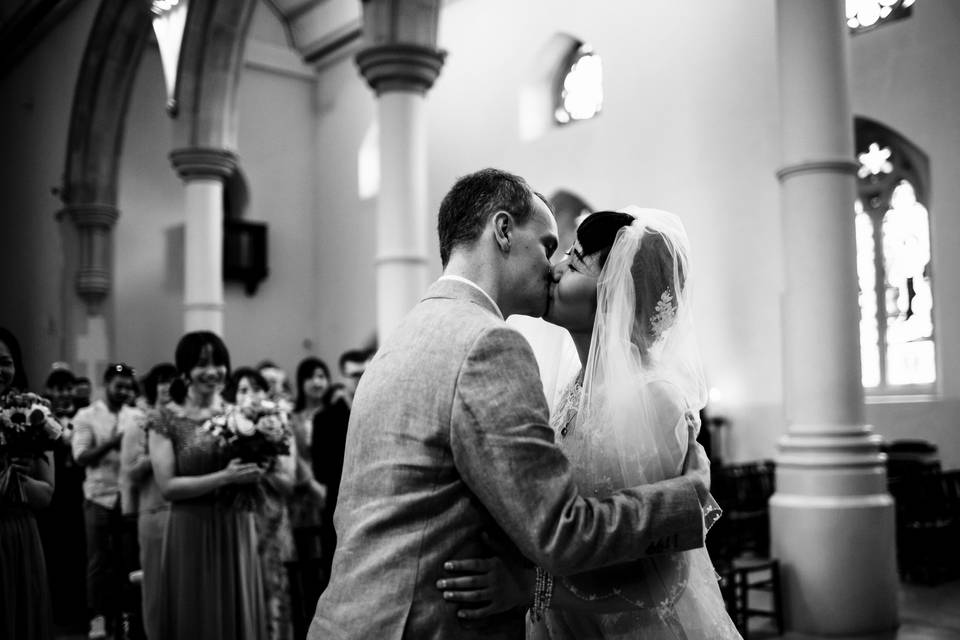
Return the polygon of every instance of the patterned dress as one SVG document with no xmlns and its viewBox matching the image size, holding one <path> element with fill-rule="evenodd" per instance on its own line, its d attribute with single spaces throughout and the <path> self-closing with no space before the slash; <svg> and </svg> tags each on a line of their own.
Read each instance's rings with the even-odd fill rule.
<svg viewBox="0 0 960 640">
<path fill-rule="evenodd" d="M 162 553 L 162 578 L 159 584 L 158 605 L 163 626 L 161 638 L 202 638 L 206 640 L 261 640 L 268 637 L 266 605 L 254 513 L 236 506 L 235 492 L 222 490 L 172 503 Z M 203 419 L 188 417 L 179 409 L 164 408 L 150 414 L 146 427 L 172 440 L 175 457 L 175 468 L 177 476 L 195 476 L 208 474 L 223 469 L 228 461 L 216 440 L 200 428 Z"/>
<path fill-rule="evenodd" d="M 258 537 L 258 553 L 261 559 L 268 619 L 268 640 L 290 640 L 293 636 L 290 588 L 286 564 L 294 558 L 294 545 L 292 531 L 285 497 L 276 492 L 267 482 L 263 483 L 264 496 L 256 510 L 256 521 Z"/>
</svg>

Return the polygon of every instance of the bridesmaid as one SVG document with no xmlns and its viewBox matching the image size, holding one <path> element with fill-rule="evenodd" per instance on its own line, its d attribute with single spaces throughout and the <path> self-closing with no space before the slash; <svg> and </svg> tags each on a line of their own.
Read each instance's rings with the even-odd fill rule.
<svg viewBox="0 0 960 640">
<path fill-rule="evenodd" d="M 182 379 L 176 380 L 170 391 L 175 403 L 151 413 L 147 420 L 148 444 L 155 478 L 162 495 L 171 505 L 163 547 L 162 578 L 158 590 L 159 617 L 162 623 L 160 638 L 203 638 L 207 640 L 258 640 L 267 637 L 267 619 L 262 575 L 257 550 L 258 543 L 253 512 L 238 508 L 224 488 L 255 485 L 264 473 L 256 464 L 227 459 L 218 442 L 201 427 L 206 420 L 224 411 L 220 394 L 229 370 L 229 353 L 221 339 L 209 331 L 184 334 L 176 348 L 175 364 Z"/>
<path fill-rule="evenodd" d="M 41 460 L 11 460 L 7 462 L 19 475 L 27 503 L 15 502 L 9 496 L 0 495 L 0 638 L 24 640 L 53 640 L 52 615 L 44 555 L 33 510 L 45 508 L 52 498 L 54 487 L 54 463 L 52 453 L 47 453 Z M 0 326 L 0 399 L 12 390 L 25 391 L 27 387 L 19 343 L 10 331 Z"/>
</svg>

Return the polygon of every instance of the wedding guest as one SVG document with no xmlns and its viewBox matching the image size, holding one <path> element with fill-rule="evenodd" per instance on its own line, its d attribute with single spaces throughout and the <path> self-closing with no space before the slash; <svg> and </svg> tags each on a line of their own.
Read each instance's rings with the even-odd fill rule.
<svg viewBox="0 0 960 640">
<path fill-rule="evenodd" d="M 311 454 L 314 478 L 326 488 L 326 499 L 323 507 L 320 538 L 322 561 L 321 591 L 327 584 L 337 539 L 333 524 L 333 516 L 336 506 L 344 460 L 344 453 L 352 394 L 365 366 L 368 356 L 366 352 L 348 350 L 340 359 L 341 369 L 348 381 L 347 388 L 334 385 L 329 386 L 323 395 L 321 405 L 314 413 L 312 421 Z"/>
<path fill-rule="evenodd" d="M 103 376 L 106 397 L 78 411 L 73 420 L 74 430 L 71 446 L 74 460 L 86 470 L 83 485 L 87 556 L 87 598 L 90 611 L 89 639 L 106 638 L 108 633 L 117 626 L 121 593 L 126 582 L 122 560 L 122 532 L 119 476 L 122 427 L 129 419 L 122 414 L 135 410 L 128 406 L 134 394 L 135 371 L 126 364 L 116 363 L 108 366 Z"/>
<path fill-rule="evenodd" d="M 291 451 L 289 455 L 280 456 L 273 467 L 266 469 L 262 483 L 263 499 L 258 503 L 255 514 L 259 540 L 258 549 L 262 569 L 268 620 L 268 639 L 273 640 L 291 640 L 293 631 L 291 615 L 290 588 L 286 565 L 294 557 L 294 545 L 286 501 L 293 491 L 296 466 L 295 444 L 291 436 Z M 234 371 L 223 394 L 224 400 L 242 407 L 259 404 L 267 399 L 268 382 L 255 369 L 244 367 Z"/>
<path fill-rule="evenodd" d="M 148 640 L 160 639 L 160 622 L 158 618 L 158 593 L 161 576 L 161 560 L 163 537 L 169 511 L 169 505 L 162 495 L 153 475 L 144 420 L 141 413 L 141 418 L 124 430 L 121 445 L 121 483 L 124 489 L 121 493 L 123 512 L 132 516 L 134 521 L 136 546 L 139 550 L 138 563 L 142 573 L 140 588 L 141 601 L 140 606 L 143 629 Z M 177 375 L 175 365 L 163 362 L 153 367 L 144 379 L 142 387 L 144 391 L 143 405 L 145 409 L 156 409 L 166 406 L 170 401 L 169 387 Z"/>
<path fill-rule="evenodd" d="M 62 422 L 68 423 L 80 407 L 76 406 L 74 391 L 77 379 L 69 369 L 60 366 L 53 369 L 46 379 L 43 394 L 51 403 L 51 409 Z"/>
<path fill-rule="evenodd" d="M 54 622 L 63 629 L 76 632 L 86 632 L 88 624 L 86 593 L 86 577 L 87 567 L 84 512 L 84 468 L 75 462 L 71 448 L 73 429 L 73 416 L 77 413 L 73 392 L 76 379 L 65 363 L 55 363 L 45 382 L 43 396 L 51 402 L 51 408 L 64 429 L 61 439 L 53 451 L 57 487 L 49 506 L 36 514 L 47 564 Z"/>
<path fill-rule="evenodd" d="M 292 394 L 289 379 L 286 372 L 280 367 L 270 360 L 262 360 L 256 368 L 266 381 L 268 385 L 267 390 L 267 397 L 276 402 L 283 404 L 292 406 Z"/>
<path fill-rule="evenodd" d="M 172 504 L 163 545 L 163 573 L 158 596 L 160 638 L 202 638 L 206 640 L 260 640 L 268 635 L 261 565 L 257 553 L 258 539 L 253 512 L 238 505 L 237 492 L 253 489 L 264 473 L 256 463 L 244 463 L 237 459 L 228 460 L 219 440 L 203 426 L 225 412 L 221 395 L 230 367 L 229 352 L 221 339 L 211 332 L 201 331 L 184 334 L 176 347 L 175 361 L 179 377 L 170 390 L 174 402 L 153 412 L 147 417 L 148 443 L 155 478 L 163 497 Z"/>
<path fill-rule="evenodd" d="M 77 410 L 89 406 L 91 402 L 92 390 L 92 382 L 88 377 L 82 376 L 75 379 L 72 391 L 73 402 Z"/>
<path fill-rule="evenodd" d="M 48 506 L 54 490 L 54 463 L 52 454 L 47 453 L 41 460 L 9 459 L 0 459 L 0 472 L 17 473 L 25 502 L 11 491 L 0 495 L 0 637 L 21 640 L 53 640 L 51 604 L 46 577 L 45 559 L 33 511 Z M 0 399 L 12 390 L 26 391 L 27 383 L 18 341 L 9 330 L 0 327 Z"/>
<path fill-rule="evenodd" d="M 297 452 L 297 464 L 295 488 L 287 503 L 295 542 L 298 570 L 294 577 L 298 581 L 304 604 L 304 612 L 312 613 L 321 588 L 320 570 L 322 554 L 320 539 L 323 518 L 323 509 L 326 497 L 326 487 L 318 482 L 314 476 L 312 462 L 313 416 L 327 406 L 327 393 L 331 388 L 329 369 L 323 360 L 312 356 L 304 359 L 299 363 L 296 372 L 296 399 L 292 424 Z M 304 626 L 310 622 L 308 618 L 303 620 Z"/>
<path fill-rule="evenodd" d="M 365 350 L 353 349 L 345 352 L 340 356 L 339 363 L 340 372 L 344 379 L 348 402 L 352 403 L 353 398 L 358 384 L 372 355 L 369 351 Z"/>
</svg>

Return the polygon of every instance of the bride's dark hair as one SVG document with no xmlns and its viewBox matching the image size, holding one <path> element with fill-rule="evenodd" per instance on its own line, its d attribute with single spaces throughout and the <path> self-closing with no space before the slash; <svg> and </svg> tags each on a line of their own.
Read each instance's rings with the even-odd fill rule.
<svg viewBox="0 0 960 640">
<path fill-rule="evenodd" d="M 637 325 L 634 330 L 634 343 L 647 346 L 659 336 L 658 328 L 652 325 L 651 320 L 658 315 L 658 306 L 665 291 L 670 295 L 670 305 L 675 310 L 686 279 L 686 256 L 678 256 L 674 261 L 674 248 L 670 247 L 664 237 L 658 230 L 647 228 L 630 268 L 634 283 Z M 598 211 L 585 218 L 577 229 L 577 237 L 585 257 L 600 253 L 600 265 L 603 266 L 621 230 L 634 222 L 635 218 L 630 214 L 614 211 Z"/>
</svg>

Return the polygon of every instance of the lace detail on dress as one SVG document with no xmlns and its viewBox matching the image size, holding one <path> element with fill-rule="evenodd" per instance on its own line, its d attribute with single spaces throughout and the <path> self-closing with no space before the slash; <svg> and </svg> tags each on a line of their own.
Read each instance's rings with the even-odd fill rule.
<svg viewBox="0 0 960 640">
<path fill-rule="evenodd" d="M 219 470 L 226 466 L 228 459 L 218 441 L 209 433 L 200 427 L 210 416 L 212 412 L 208 410 L 188 412 L 179 407 L 174 409 L 163 407 L 149 414 L 144 428 L 155 431 L 170 440 L 173 446 L 176 463 L 176 475 L 201 475 Z"/>
<path fill-rule="evenodd" d="M 580 373 L 579 371 L 564 389 L 551 418 L 550 425 L 558 438 L 566 438 L 576 418 L 582 394 L 582 384 L 580 380 Z"/>
</svg>

